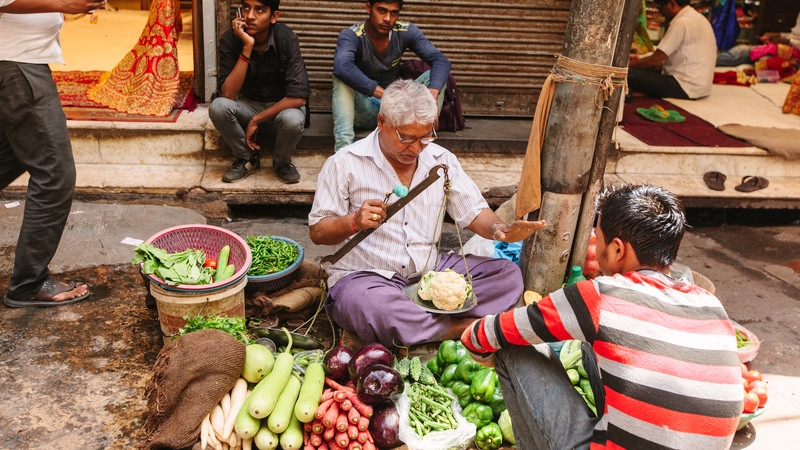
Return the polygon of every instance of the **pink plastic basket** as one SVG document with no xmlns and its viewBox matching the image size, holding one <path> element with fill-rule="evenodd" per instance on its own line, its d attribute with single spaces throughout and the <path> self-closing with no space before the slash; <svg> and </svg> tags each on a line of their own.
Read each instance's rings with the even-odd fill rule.
<svg viewBox="0 0 800 450">
<path fill-rule="evenodd" d="M 233 276 L 223 281 L 202 285 L 192 285 L 182 284 L 174 286 L 166 284 L 164 280 L 154 274 L 144 275 L 151 281 L 167 290 L 179 292 L 208 292 L 223 288 L 236 282 L 244 276 L 250 267 L 252 259 L 250 249 L 244 240 L 233 232 L 216 226 L 195 224 L 172 227 L 161 231 L 150 238 L 146 242 L 171 253 L 192 249 L 199 249 L 204 251 L 207 258 L 216 259 L 221 249 L 227 244 L 230 248 L 229 264 L 233 264 L 236 270 Z"/>
</svg>

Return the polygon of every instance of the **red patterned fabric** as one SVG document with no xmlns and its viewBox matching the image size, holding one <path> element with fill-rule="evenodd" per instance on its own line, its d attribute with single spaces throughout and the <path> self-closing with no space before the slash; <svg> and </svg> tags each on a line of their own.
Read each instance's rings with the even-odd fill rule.
<svg viewBox="0 0 800 450">
<path fill-rule="evenodd" d="M 792 84 L 785 100 L 782 110 L 785 113 L 791 113 L 796 115 L 800 115 L 800 77 L 796 77 L 794 82 Z"/>
<path fill-rule="evenodd" d="M 179 4 L 177 0 L 159 0 L 152 3 L 148 20 L 135 46 L 111 71 L 104 74 L 98 84 L 89 89 L 86 96 L 92 101 L 119 111 L 131 114 L 167 116 L 177 105 L 180 83 L 177 54 L 177 41 L 182 28 Z"/>
</svg>

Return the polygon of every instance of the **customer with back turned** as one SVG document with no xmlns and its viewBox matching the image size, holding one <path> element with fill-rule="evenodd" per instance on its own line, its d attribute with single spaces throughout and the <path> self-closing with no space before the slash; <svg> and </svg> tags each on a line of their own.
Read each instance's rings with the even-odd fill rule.
<svg viewBox="0 0 800 450">
<path fill-rule="evenodd" d="M 467 328 L 461 338 L 474 357 L 487 366 L 494 362 L 519 448 L 647 448 L 726 449 L 730 446 L 742 412 L 743 390 L 734 329 L 719 299 L 700 287 L 669 277 L 669 267 L 675 259 L 687 224 L 681 203 L 667 191 L 653 186 L 627 186 L 602 193 L 597 201 L 597 257 L 603 276 L 564 287 L 531 305 L 480 319 Z M 591 382 L 599 418 L 594 415 L 572 384 L 552 347 L 534 344 L 572 339 L 583 340 L 584 366 Z"/>
<path fill-rule="evenodd" d="M 373 130 L 377 124 L 377 119 L 384 90 L 389 84 L 400 78 L 400 62 L 404 52 L 409 49 L 432 67 L 415 80 L 428 87 L 431 94 L 437 101 L 440 111 L 444 98 L 444 89 L 450 70 L 450 62 L 424 35 L 414 24 L 398 20 L 403 4 L 403 0 L 374 1 L 370 0 L 365 3 L 369 18 L 340 31 L 334 58 L 332 110 L 333 108 L 335 151 L 354 142 L 354 128 Z"/>
</svg>

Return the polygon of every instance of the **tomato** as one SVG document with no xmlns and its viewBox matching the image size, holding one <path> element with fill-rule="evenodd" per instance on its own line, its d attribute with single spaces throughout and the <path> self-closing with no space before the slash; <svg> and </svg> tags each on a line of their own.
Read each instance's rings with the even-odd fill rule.
<svg viewBox="0 0 800 450">
<path fill-rule="evenodd" d="M 762 376 L 758 370 L 751 370 L 742 376 L 746 379 L 747 379 L 748 383 L 753 381 L 756 380 L 762 380 Z"/>
<path fill-rule="evenodd" d="M 762 387 L 766 390 L 767 386 L 766 383 L 761 380 L 754 380 L 750 382 L 749 382 L 747 386 L 746 387 L 746 391 L 749 392 L 755 389 L 755 388 Z"/>
<path fill-rule="evenodd" d="M 209 267 L 213 269 L 216 269 L 217 267 L 217 261 L 213 259 L 206 259 L 204 263 L 204 267 Z"/>
<path fill-rule="evenodd" d="M 743 387 L 745 392 L 745 394 L 748 390 L 749 383 L 746 378 L 742 378 Z"/>
<path fill-rule="evenodd" d="M 743 406 L 743 413 L 750 413 L 754 412 L 758 409 L 760 400 L 757 394 L 752 392 L 748 392 L 748 393 L 744 395 Z"/>
<path fill-rule="evenodd" d="M 740 363 L 741 373 L 742 377 L 746 377 L 745 376 L 749 370 L 745 364 L 744 363 Z"/>
<path fill-rule="evenodd" d="M 759 399 L 758 407 L 760 408 L 764 406 L 768 399 L 768 396 L 766 387 L 756 387 L 750 391 L 750 393 L 754 393 Z"/>
</svg>

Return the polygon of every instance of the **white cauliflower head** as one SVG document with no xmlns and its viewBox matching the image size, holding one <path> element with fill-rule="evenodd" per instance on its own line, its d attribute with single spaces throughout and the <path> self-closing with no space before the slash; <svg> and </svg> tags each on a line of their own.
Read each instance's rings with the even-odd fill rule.
<svg viewBox="0 0 800 450">
<path fill-rule="evenodd" d="M 471 293 L 471 288 L 466 281 L 464 276 L 447 268 L 444 272 L 428 272 L 421 279 L 418 291 L 420 298 L 431 301 L 438 308 L 443 310 L 450 311 L 460 308 Z"/>
</svg>

